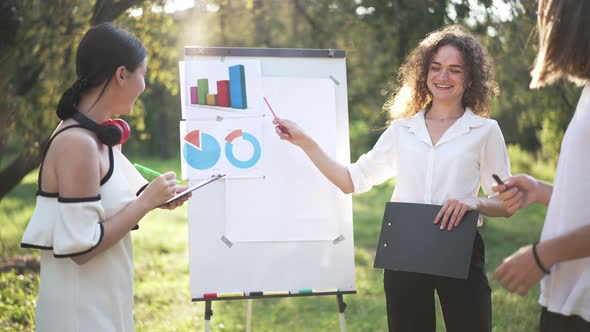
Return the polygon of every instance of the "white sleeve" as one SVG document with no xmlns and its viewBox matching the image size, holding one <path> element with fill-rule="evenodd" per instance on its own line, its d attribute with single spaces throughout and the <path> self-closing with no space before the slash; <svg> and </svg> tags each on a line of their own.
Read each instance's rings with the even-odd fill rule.
<svg viewBox="0 0 590 332">
<path fill-rule="evenodd" d="M 397 164 L 396 133 L 395 126 L 393 123 L 380 137 L 372 149 L 368 153 L 364 154 L 354 163 L 347 166 L 349 172 L 353 183 L 355 193 L 359 193 L 366 192 L 374 186 L 379 184 L 387 180 L 392 177 L 397 175 Z"/>
<path fill-rule="evenodd" d="M 99 244 L 103 236 L 103 226 L 101 222 L 105 217 L 104 212 L 100 196 L 87 198 L 58 198 L 58 216 L 54 227 L 53 240 L 53 249 L 55 257 L 69 257 L 85 253 L 91 250 Z"/>
<path fill-rule="evenodd" d="M 491 174 L 497 174 L 502 179 L 507 179 L 510 175 L 510 163 L 506 145 L 501 131 L 496 121 L 492 120 L 493 124 L 482 147 L 480 165 L 480 183 L 485 193 L 490 197 L 497 195 L 491 190 L 492 186 L 495 182 Z"/>
</svg>

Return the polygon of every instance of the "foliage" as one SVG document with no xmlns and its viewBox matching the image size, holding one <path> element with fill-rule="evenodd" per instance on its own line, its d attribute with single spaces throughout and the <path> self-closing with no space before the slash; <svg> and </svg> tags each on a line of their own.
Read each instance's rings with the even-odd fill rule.
<svg viewBox="0 0 590 332">
<path fill-rule="evenodd" d="M 55 2 L 29 0 L 25 1 L 10 1 L 2 6 L 2 15 L 8 18 L 1 32 L 3 36 L 1 70 L 3 74 L 0 80 L 0 119 L 4 125 L 0 131 L 0 177 L 0 198 L 16 185 L 29 171 L 38 166 L 42 153 L 42 147 L 46 145 L 49 136 L 58 121 L 53 112 L 61 95 L 75 80 L 74 62 L 76 47 L 84 33 L 93 24 L 118 17 L 132 6 L 142 2 L 137 0 L 115 1 L 100 0 L 95 3 L 64 0 Z M 170 71 L 178 56 L 174 54 L 175 40 L 168 38 L 167 32 L 174 34 L 170 15 L 152 13 L 146 4 L 146 14 L 135 20 L 126 18 L 123 24 L 143 38 L 147 46 L 156 50 L 151 57 L 151 65 L 157 70 L 147 78 L 157 87 L 147 92 L 155 90 L 155 98 L 163 101 L 159 86 L 164 87 L 165 95 L 177 94 L 177 71 Z M 136 113 L 131 122 L 142 131 L 143 126 L 143 105 L 140 101 L 136 106 Z M 159 112 L 160 105 L 157 113 L 163 113 L 158 119 L 172 124 L 171 118 L 178 118 L 178 109 L 168 113 Z M 171 157 L 170 149 L 166 149 L 162 156 Z M 153 4 L 162 4 L 162 1 L 152 1 Z M 160 138 L 156 131 L 155 138 Z"/>
<path fill-rule="evenodd" d="M 127 15 L 123 15 L 115 22 L 133 32 L 142 42 L 148 51 L 148 73 L 146 79 L 146 89 L 140 98 L 140 107 L 136 107 L 129 117 L 134 131 L 134 137 L 125 147 L 126 151 L 167 158 L 177 155 L 178 151 L 175 147 L 179 141 L 178 134 L 178 125 L 181 113 L 180 109 L 178 61 L 182 59 L 182 49 L 177 44 L 177 37 L 179 33 L 179 27 L 173 16 L 161 11 L 154 11 L 150 9 L 154 6 L 162 6 L 166 1 L 151 1 L 133 9 L 142 11 L 142 15 L 137 17 Z"/>
<path fill-rule="evenodd" d="M 12 158 L 8 160 L 1 160 L 0 164 L 7 166 L 0 170 L 0 198 L 21 181 L 22 178 L 39 164 L 43 148 L 58 120 L 52 113 L 63 92 L 75 81 L 74 63 L 76 46 L 91 22 L 98 22 L 126 9 L 123 5 L 131 6 L 135 1 L 119 1 L 115 4 L 110 1 L 97 1 L 96 5 L 103 10 L 95 10 L 90 3 L 70 0 L 54 1 L 27 0 L 25 1 L 10 1 L 1 7 L 3 16 L 7 16 L 6 26 L 1 30 L 3 39 L 7 37 L 2 45 L 2 59 L 0 69 L 3 74 L 0 80 L 0 120 L 4 123 L 0 132 L 0 158 Z"/>
<path fill-rule="evenodd" d="M 63 71 L 72 57 L 72 46 L 78 39 L 70 37 L 80 30 L 82 24 L 74 18 L 91 15 L 87 9 L 77 7 L 75 1 L 61 1 L 55 4 L 42 1 L 11 1 L 10 7 L 3 8 L 3 14 L 9 17 L 8 29 L 2 29 L 3 37 L 10 33 L 14 33 L 3 46 L 0 68 L 2 75 L 0 86 L 0 119 L 3 123 L 0 139 L 0 158 L 13 158 L 9 161 L 2 160 L 2 164 L 8 165 L 0 175 L 2 186 L 1 194 L 5 194 L 7 190 L 6 186 L 13 186 L 37 164 L 40 156 L 39 149 L 46 141 L 49 132 L 56 122 L 49 110 L 53 108 L 61 94 L 63 81 L 72 79 L 72 71 Z M 47 13 L 62 13 L 61 19 L 56 19 Z M 9 169 L 15 163 L 20 163 L 16 169 Z"/>
<path fill-rule="evenodd" d="M 553 182 L 553 177 L 555 170 L 555 165 L 551 163 L 548 163 L 537 157 L 525 151 L 517 145 L 509 145 L 508 149 L 511 167 L 511 173 L 514 174 L 524 173 L 545 181 Z"/>
<path fill-rule="evenodd" d="M 7 0 L 0 5 L 1 58 L 0 65 L 0 120 L 5 124 L 0 131 L 0 198 L 20 181 L 25 174 L 38 165 L 43 147 L 56 122 L 53 111 L 61 94 L 74 80 L 73 60 L 76 44 L 92 23 L 113 19 L 139 36 L 149 50 L 147 88 L 128 119 L 134 129 L 134 138 L 126 146 L 126 151 L 167 158 L 178 155 L 178 122 L 180 115 L 178 61 L 182 59 L 183 45 L 233 47 L 338 48 L 346 50 L 347 65 L 351 150 L 353 160 L 370 148 L 384 129 L 386 117 L 381 107 L 396 87 L 396 72 L 406 55 L 428 32 L 450 23 L 462 23 L 479 36 L 495 60 L 502 95 L 494 100 L 492 116 L 499 121 L 508 143 L 536 153 L 543 160 L 554 164 L 558 157 L 560 140 L 574 109 L 580 89 L 564 82 L 538 91 L 528 90 L 529 70 L 536 52 L 535 15 L 536 3 L 519 0 L 391 0 L 387 1 L 365 0 L 295 0 L 287 2 L 272 0 L 200 0 L 191 9 L 170 14 L 163 10 L 167 0 L 99 0 L 93 3 L 68 0 L 53 2 L 34 0 Z M 498 3 L 507 3 L 511 12 L 502 14 L 495 8 Z"/>
<path fill-rule="evenodd" d="M 529 70 L 532 66 L 537 49 L 537 36 L 535 28 L 536 20 L 536 3 L 527 1 L 510 0 L 512 11 L 513 19 L 509 21 L 490 21 L 488 28 L 493 33 L 482 36 L 482 40 L 495 60 L 499 85 L 502 91 L 500 97 L 495 100 L 493 107 L 492 116 L 498 120 L 508 144 L 515 144 L 530 152 L 540 152 L 539 156 L 542 160 L 555 165 L 558 157 L 561 139 L 575 108 L 575 102 L 578 98 L 580 89 L 572 84 L 565 82 L 560 82 L 551 87 L 544 88 L 540 90 L 532 90 L 528 88 L 530 80 Z"/>
<path fill-rule="evenodd" d="M 35 313 L 36 293 L 38 292 L 39 280 L 39 275 L 35 273 L 27 273 L 21 274 L 11 269 L 11 271 L 0 273 L 0 313 L 0 329 L 4 331 L 19 331 L 32 329 Z"/>
</svg>

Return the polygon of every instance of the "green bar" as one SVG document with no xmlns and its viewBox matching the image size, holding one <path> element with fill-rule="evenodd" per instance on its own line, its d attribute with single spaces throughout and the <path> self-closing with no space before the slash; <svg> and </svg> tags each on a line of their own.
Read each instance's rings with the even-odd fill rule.
<svg viewBox="0 0 590 332">
<path fill-rule="evenodd" d="M 197 83 L 198 89 L 198 104 L 207 105 L 207 95 L 209 94 L 209 90 L 208 79 L 198 79 Z"/>
<path fill-rule="evenodd" d="M 299 294 L 311 294 L 312 292 L 312 290 L 310 289 L 305 289 L 303 290 L 299 290 Z"/>
</svg>

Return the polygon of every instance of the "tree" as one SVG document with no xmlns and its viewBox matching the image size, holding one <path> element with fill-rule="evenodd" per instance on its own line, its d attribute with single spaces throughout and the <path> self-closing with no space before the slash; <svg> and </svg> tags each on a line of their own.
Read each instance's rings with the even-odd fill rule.
<svg viewBox="0 0 590 332">
<path fill-rule="evenodd" d="M 410 50 L 429 32 L 451 23 L 462 23 L 481 38 L 495 60 L 502 95 L 494 100 L 492 114 L 500 123 L 508 143 L 519 144 L 528 151 L 539 152 L 547 161 L 556 159 L 560 141 L 580 90 L 564 82 L 537 92 L 528 90 L 528 71 L 536 50 L 536 37 L 528 38 L 535 25 L 535 4 L 521 0 L 503 0 L 513 8 L 508 18 L 502 18 L 493 8 L 493 0 L 326 0 L 297 0 L 289 1 L 267 0 L 197 0 L 193 9 L 169 15 L 161 9 L 167 0 L 98 0 L 93 3 L 65 0 L 50 2 L 39 0 L 6 0 L 0 4 L 0 73 L 0 120 L 4 124 L 0 130 L 0 199 L 38 164 L 50 131 L 57 121 L 52 112 L 62 93 L 74 80 L 73 57 L 82 34 L 94 23 L 113 20 L 129 29 L 143 41 L 149 53 L 147 87 L 128 119 L 134 129 L 135 139 L 126 144 L 125 150 L 169 158 L 179 152 L 173 148 L 179 142 L 177 125 L 180 115 L 178 61 L 182 59 L 183 45 L 235 47 L 322 48 L 344 49 L 346 53 L 352 159 L 369 149 L 384 129 L 387 115 L 381 108 L 396 86 L 397 70 Z M 142 11 L 141 15 L 128 15 L 129 8 Z"/>
<path fill-rule="evenodd" d="M 8 16 L 9 28 L 2 30 L 2 40 L 8 41 L 3 46 L 2 76 L 0 106 L 2 110 L 3 129 L 0 133 L 0 152 L 2 168 L 0 172 L 0 198 L 19 183 L 23 176 L 38 166 L 41 156 L 40 147 L 46 144 L 51 121 L 51 115 L 46 110 L 56 103 L 57 95 L 66 77 L 72 77 L 71 72 L 61 72 L 72 55 L 73 36 L 80 29 L 81 23 L 76 21 L 77 15 L 65 15 L 59 20 L 51 20 L 47 12 L 69 13 L 85 9 L 76 7 L 73 1 L 64 1 L 50 5 L 42 1 L 12 1 L 3 9 L 3 16 Z"/>
<path fill-rule="evenodd" d="M 508 144 L 516 144 L 530 152 L 539 152 L 539 156 L 544 160 L 555 163 L 559 154 L 560 143 L 575 107 L 575 101 L 579 94 L 580 89 L 567 82 L 559 82 L 552 86 L 537 90 L 529 90 L 530 76 L 529 72 L 532 66 L 537 51 L 538 37 L 536 33 L 536 4 L 529 1 L 509 0 L 512 10 L 512 20 L 502 21 L 493 18 L 486 22 L 493 33 L 483 35 L 482 39 L 495 61 L 496 65 L 498 80 L 501 90 L 501 96 L 494 101 L 492 115 L 498 120 Z"/>
<path fill-rule="evenodd" d="M 67 0 L 52 2 L 37 0 L 9 0 L 0 5 L 2 42 L 0 46 L 1 55 L 0 68 L 2 75 L 0 79 L 0 119 L 3 125 L 0 131 L 0 199 L 21 181 L 23 177 L 38 166 L 42 157 L 42 149 L 48 142 L 49 134 L 58 121 L 52 111 L 68 85 L 75 81 L 75 69 L 72 65 L 78 43 L 83 34 L 91 25 L 116 19 L 133 6 L 141 4 L 144 0 L 98 0 L 92 5 L 86 2 Z"/>
</svg>

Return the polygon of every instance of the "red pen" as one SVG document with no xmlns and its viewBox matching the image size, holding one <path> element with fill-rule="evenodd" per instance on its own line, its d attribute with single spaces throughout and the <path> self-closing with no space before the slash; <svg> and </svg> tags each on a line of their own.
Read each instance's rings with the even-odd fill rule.
<svg viewBox="0 0 590 332">
<path fill-rule="evenodd" d="M 278 121 L 278 118 L 274 112 L 271 106 L 266 98 L 267 97 L 263 97 L 263 98 L 265 102 L 272 114 L 276 121 L 277 119 Z"/>
<path fill-rule="evenodd" d="M 278 120 L 279 120 L 277 116 L 274 112 L 270 104 L 266 98 L 267 97 L 263 97 L 264 100 L 269 109 L 273 116 L 280 130 L 285 134 L 290 136 L 289 132 L 288 132 L 287 128 L 286 128 L 280 124 Z"/>
</svg>

